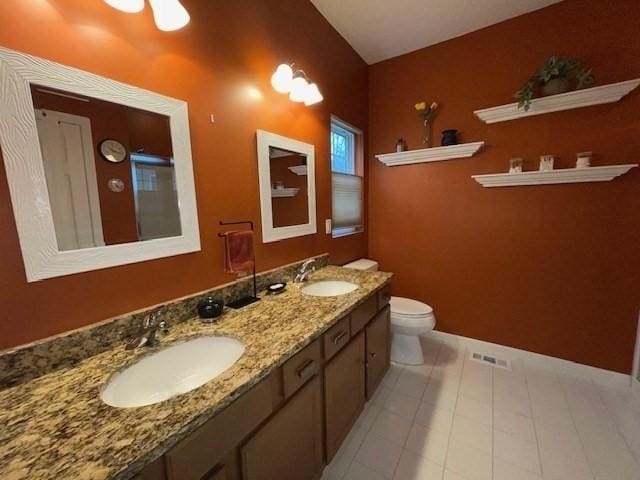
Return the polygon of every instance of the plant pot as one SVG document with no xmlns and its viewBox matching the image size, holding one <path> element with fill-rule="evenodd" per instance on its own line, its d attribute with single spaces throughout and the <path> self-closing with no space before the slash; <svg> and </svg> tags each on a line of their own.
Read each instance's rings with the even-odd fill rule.
<svg viewBox="0 0 640 480">
<path fill-rule="evenodd" d="M 550 80 L 545 84 L 541 88 L 542 95 L 547 96 L 560 94 L 568 92 L 570 88 L 570 84 L 569 79 L 563 77 L 559 77 Z"/>
</svg>

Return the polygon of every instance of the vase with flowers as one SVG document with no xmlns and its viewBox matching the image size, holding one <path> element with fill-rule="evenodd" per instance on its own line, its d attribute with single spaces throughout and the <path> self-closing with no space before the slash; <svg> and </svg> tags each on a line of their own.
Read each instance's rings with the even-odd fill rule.
<svg viewBox="0 0 640 480">
<path fill-rule="evenodd" d="M 428 107 L 426 103 L 423 101 L 415 104 L 415 108 L 419 116 L 422 120 L 424 129 L 424 138 L 423 142 L 428 148 L 430 145 L 430 139 L 431 123 L 438 106 L 437 102 L 432 102 Z"/>
</svg>

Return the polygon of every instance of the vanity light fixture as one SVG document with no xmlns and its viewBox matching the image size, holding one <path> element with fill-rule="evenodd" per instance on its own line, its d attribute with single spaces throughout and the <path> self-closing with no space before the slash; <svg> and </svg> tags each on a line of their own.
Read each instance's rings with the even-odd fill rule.
<svg viewBox="0 0 640 480">
<path fill-rule="evenodd" d="M 307 106 L 313 105 L 322 101 L 323 97 L 316 83 L 310 81 L 302 70 L 293 70 L 292 65 L 284 64 L 280 64 L 270 79 L 273 87 L 278 93 L 289 94 L 290 100 L 299 103 L 303 103 Z"/>
<path fill-rule="evenodd" d="M 149 0 L 153 12 L 154 20 L 159 30 L 166 31 L 173 31 L 181 29 L 190 22 L 190 16 L 185 7 L 181 4 L 179 0 Z M 104 0 L 109 6 L 128 13 L 137 13 L 143 10 L 145 5 L 144 0 Z"/>
</svg>

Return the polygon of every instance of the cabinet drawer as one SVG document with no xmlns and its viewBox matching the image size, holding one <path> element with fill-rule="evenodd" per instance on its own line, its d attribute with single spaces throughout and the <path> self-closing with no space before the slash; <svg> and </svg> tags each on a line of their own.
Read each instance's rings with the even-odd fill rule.
<svg viewBox="0 0 640 480">
<path fill-rule="evenodd" d="M 264 420 L 272 413 L 272 393 L 273 375 L 244 394 L 166 454 L 166 465 L 169 480 L 200 480 L 217 465 L 230 450 L 235 447 Z"/>
<path fill-rule="evenodd" d="M 378 311 L 383 309 L 386 305 L 390 303 L 391 295 L 391 285 L 389 284 L 380 289 L 377 293 L 377 307 Z"/>
<path fill-rule="evenodd" d="M 320 339 L 318 339 L 288 360 L 282 367 L 283 377 L 283 385 L 284 397 L 288 398 L 303 385 L 319 372 L 322 361 L 321 346 Z"/>
<path fill-rule="evenodd" d="M 325 333 L 323 337 L 325 361 L 331 358 L 342 348 L 349 342 L 350 336 L 350 317 L 348 316 L 342 319 Z"/>
<path fill-rule="evenodd" d="M 354 335 L 362 329 L 373 317 L 377 311 L 377 300 L 376 295 L 372 295 L 362 304 L 355 309 L 351 314 L 351 334 Z"/>
</svg>

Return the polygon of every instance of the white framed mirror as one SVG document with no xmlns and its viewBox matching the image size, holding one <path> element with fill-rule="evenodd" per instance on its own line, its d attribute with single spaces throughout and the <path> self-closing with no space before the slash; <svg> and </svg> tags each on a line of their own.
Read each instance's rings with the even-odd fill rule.
<svg viewBox="0 0 640 480">
<path fill-rule="evenodd" d="M 289 238 L 317 233 L 316 214 L 315 170 L 315 149 L 313 145 L 269 132 L 257 130 L 257 149 L 260 190 L 263 242 L 267 243 Z"/>
<path fill-rule="evenodd" d="M 0 47 L 0 141 L 27 279 L 33 281 L 197 251 L 200 247 L 187 103 L 70 67 Z"/>
</svg>

